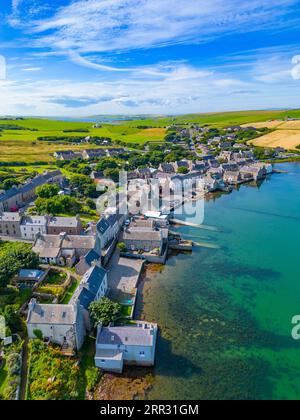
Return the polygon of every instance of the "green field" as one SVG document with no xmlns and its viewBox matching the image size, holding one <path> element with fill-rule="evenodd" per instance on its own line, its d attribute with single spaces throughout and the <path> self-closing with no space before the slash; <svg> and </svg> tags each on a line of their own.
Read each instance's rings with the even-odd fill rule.
<svg viewBox="0 0 300 420">
<path fill-rule="evenodd" d="M 115 141 L 119 140 L 129 145 L 133 143 L 143 144 L 149 141 L 160 141 L 164 139 L 167 127 L 174 124 L 180 124 L 197 123 L 202 125 L 206 124 L 217 127 L 223 127 L 229 125 L 237 125 L 248 124 L 276 119 L 283 119 L 288 116 L 300 118 L 300 110 L 291 110 L 281 111 L 248 111 L 217 113 L 197 114 L 170 117 L 157 117 L 124 121 L 113 124 L 102 124 L 100 128 L 94 128 L 92 122 L 79 122 L 61 121 L 38 118 L 31 118 L 20 120 L 0 120 L 0 128 L 9 125 L 17 125 L 24 129 L 16 130 L 4 130 L 0 132 L 0 162 L 23 162 L 27 164 L 32 164 L 36 162 L 49 163 L 54 162 L 53 153 L 58 150 L 72 149 L 73 151 L 96 147 L 92 144 L 72 145 L 62 141 L 52 142 L 36 140 L 40 137 L 59 137 L 63 136 L 74 137 L 96 136 L 101 137 L 108 137 Z M 88 130 L 87 134 L 74 131 L 82 129 Z M 74 130 L 65 134 L 65 130 Z"/>
<path fill-rule="evenodd" d="M 55 142 L 39 141 L 38 137 L 60 137 L 64 136 L 73 137 L 84 137 L 89 136 L 106 137 L 110 138 L 114 141 L 118 140 L 127 143 L 138 143 L 143 144 L 148 141 L 163 141 L 165 134 L 165 128 L 159 128 L 141 129 L 127 125 L 104 125 L 99 128 L 93 128 L 93 123 L 74 122 L 70 122 L 41 119 L 26 119 L 22 120 L 0 120 L 0 129 L 10 124 L 24 128 L 19 130 L 8 130 L 4 129 L 0 133 L 0 162 L 22 162 L 27 163 L 42 162 L 46 163 L 54 161 L 53 153 L 58 150 L 65 150 L 72 149 L 73 151 L 96 147 L 92 144 L 73 145 L 60 141 Z M 81 129 L 86 129 L 90 131 L 86 133 L 80 133 L 75 131 L 66 133 L 64 130 L 78 130 Z"/>
</svg>

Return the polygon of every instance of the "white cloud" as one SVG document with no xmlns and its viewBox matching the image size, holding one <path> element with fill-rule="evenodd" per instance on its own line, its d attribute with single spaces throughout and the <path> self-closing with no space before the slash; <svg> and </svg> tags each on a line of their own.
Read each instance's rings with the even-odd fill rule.
<svg viewBox="0 0 300 420">
<path fill-rule="evenodd" d="M 41 68 L 39 67 L 30 67 L 26 68 L 23 68 L 22 71 L 27 72 L 37 72 L 41 70 Z"/>
<path fill-rule="evenodd" d="M 287 21 L 278 18 L 290 12 L 290 8 L 297 0 L 229 0 L 187 0 L 180 2 L 176 0 L 82 0 L 70 1 L 69 5 L 59 8 L 52 6 L 52 16 L 47 18 L 32 12 L 32 17 L 22 13 L 22 7 L 31 5 L 31 0 L 23 0 L 15 3 L 15 13 L 11 24 L 22 27 L 36 36 L 32 41 L 33 46 L 46 48 L 58 52 L 69 52 L 73 60 L 82 65 L 97 69 L 110 71 L 123 70 L 89 61 L 87 57 L 83 58 L 79 54 L 112 52 L 155 47 L 172 44 L 184 43 L 203 42 L 215 37 L 238 32 L 247 32 L 259 29 L 273 29 L 276 20 L 276 30 L 287 25 Z"/>
<path fill-rule="evenodd" d="M 294 80 L 299 80 L 300 78 L 300 55 L 297 55 L 292 58 L 292 64 L 294 65 L 291 71 L 291 75 Z"/>
</svg>

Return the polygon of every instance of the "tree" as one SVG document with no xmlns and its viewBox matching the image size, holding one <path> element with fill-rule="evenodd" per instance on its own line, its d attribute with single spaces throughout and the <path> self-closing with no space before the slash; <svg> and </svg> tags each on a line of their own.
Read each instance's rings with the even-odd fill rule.
<svg viewBox="0 0 300 420">
<path fill-rule="evenodd" d="M 119 180 L 119 169 L 108 169 L 104 170 L 104 176 L 111 179 L 115 182 L 117 183 Z"/>
<path fill-rule="evenodd" d="M 36 194 L 37 192 L 38 197 L 45 198 L 49 198 L 53 197 L 57 195 L 59 191 L 59 186 L 56 184 L 46 184 L 41 186 L 36 189 Z"/>
<path fill-rule="evenodd" d="M 22 243 L 12 243 L 10 247 L 2 251 L 0 257 L 0 287 L 6 287 L 12 277 L 18 273 L 21 268 L 36 268 L 39 264 L 39 260 L 37 255 L 31 251 L 30 247 L 26 244 Z"/>
<path fill-rule="evenodd" d="M 102 323 L 103 325 L 107 325 L 111 322 L 115 322 L 120 314 L 121 310 L 121 306 L 119 303 L 113 302 L 109 299 L 104 296 L 101 300 L 97 301 L 91 303 L 89 307 L 90 315 L 95 325 Z"/>
<path fill-rule="evenodd" d="M 96 187 L 94 183 L 90 178 L 89 176 L 78 174 L 79 175 L 75 175 L 70 178 L 70 187 L 73 191 L 75 190 L 80 194 L 88 197 L 95 198 L 97 197 L 97 191 Z"/>
<path fill-rule="evenodd" d="M 48 199 L 39 197 L 35 202 L 36 209 L 39 214 L 48 214 L 57 215 L 66 213 L 68 214 L 75 215 L 79 213 L 81 209 L 81 206 L 74 197 L 67 196 L 61 195 L 63 196 L 52 197 Z"/>
<path fill-rule="evenodd" d="M 34 328 L 33 333 L 37 339 L 41 340 L 42 342 L 43 338 L 43 334 L 41 330 L 39 329 L 35 329 Z"/>
<path fill-rule="evenodd" d="M 182 174 L 187 174 L 189 172 L 188 168 L 184 167 L 179 167 L 177 171 L 177 173 Z"/>
<path fill-rule="evenodd" d="M 118 242 L 118 246 L 117 244 L 119 250 L 121 251 L 119 252 L 126 252 L 127 248 L 126 249 L 126 244 L 124 242 L 120 242 L 119 244 Z"/>
<path fill-rule="evenodd" d="M 98 164 L 96 166 L 96 171 L 100 171 L 101 172 L 107 169 L 114 169 L 118 168 L 118 164 L 116 160 L 113 158 L 102 158 Z"/>
</svg>

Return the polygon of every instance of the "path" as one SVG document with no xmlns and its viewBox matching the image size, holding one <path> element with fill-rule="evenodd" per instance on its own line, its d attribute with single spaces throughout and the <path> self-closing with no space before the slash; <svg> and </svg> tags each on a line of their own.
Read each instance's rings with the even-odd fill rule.
<svg viewBox="0 0 300 420">
<path fill-rule="evenodd" d="M 20 394 L 20 400 L 25 400 L 26 396 L 26 388 L 28 376 L 28 339 L 27 337 L 24 341 L 22 356 L 22 366 L 21 375 Z"/>
</svg>

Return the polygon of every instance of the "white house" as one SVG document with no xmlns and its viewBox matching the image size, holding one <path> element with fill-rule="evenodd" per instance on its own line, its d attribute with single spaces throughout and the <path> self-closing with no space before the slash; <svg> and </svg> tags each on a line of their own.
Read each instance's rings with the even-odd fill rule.
<svg viewBox="0 0 300 420">
<path fill-rule="evenodd" d="M 75 305 L 51 304 L 38 304 L 36 299 L 31 299 L 28 308 L 27 325 L 28 337 L 32 339 L 36 338 L 35 330 L 41 331 L 43 338 L 48 340 L 52 343 L 60 345 L 64 349 L 79 350 L 83 344 L 86 332 L 84 322 L 83 311 L 78 301 Z"/>
<path fill-rule="evenodd" d="M 20 227 L 21 231 L 21 236 L 22 238 L 27 240 L 34 241 L 36 237 L 37 234 L 46 234 L 47 232 L 47 226 L 48 220 L 47 216 L 24 216 L 22 219 Z"/>
<path fill-rule="evenodd" d="M 155 354 L 157 334 L 157 325 L 143 322 L 138 322 L 137 324 L 130 326 L 106 327 L 99 326 L 97 336 L 95 362 L 96 366 L 103 370 L 115 372 L 122 372 L 124 364 L 143 366 L 153 366 L 155 362 Z"/>
</svg>

